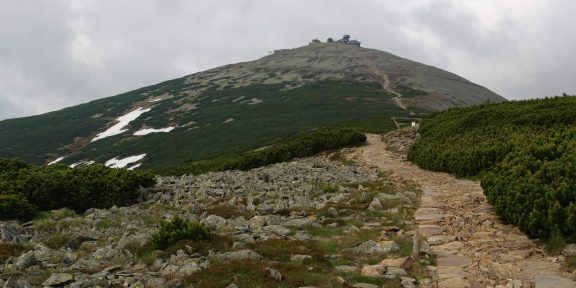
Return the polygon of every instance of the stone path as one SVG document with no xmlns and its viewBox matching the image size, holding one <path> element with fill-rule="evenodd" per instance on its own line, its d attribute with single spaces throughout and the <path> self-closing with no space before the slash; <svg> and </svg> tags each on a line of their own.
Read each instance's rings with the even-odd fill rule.
<svg viewBox="0 0 576 288">
<path fill-rule="evenodd" d="M 423 192 L 420 206 L 415 215 L 419 228 L 419 235 L 428 241 L 437 257 L 437 287 L 512 287 L 561 288 L 576 287 L 576 282 L 569 279 L 575 276 L 561 271 L 563 257 L 547 257 L 537 242 L 530 240 L 515 227 L 502 224 L 484 197 L 482 189 L 478 181 L 460 180 L 448 174 L 423 170 L 413 164 L 386 150 L 386 145 L 379 135 L 368 134 L 368 145 L 357 150 L 354 156 L 369 165 L 376 166 L 387 172 L 398 181 L 409 180 L 419 185 Z"/>
</svg>

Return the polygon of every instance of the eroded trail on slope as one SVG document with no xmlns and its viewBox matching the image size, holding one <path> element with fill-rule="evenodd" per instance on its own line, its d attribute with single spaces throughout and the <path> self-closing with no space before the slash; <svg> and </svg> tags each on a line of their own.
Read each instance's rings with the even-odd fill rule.
<svg viewBox="0 0 576 288">
<path fill-rule="evenodd" d="M 390 81 L 388 75 L 379 69 L 374 64 L 371 60 L 364 56 L 363 57 L 367 65 L 373 73 L 379 76 L 382 87 L 384 91 L 392 95 L 394 95 L 394 104 L 398 106 L 400 108 L 404 110 L 408 108 L 403 102 L 401 98 L 402 96 L 403 95 L 395 91 L 390 88 Z"/>
<path fill-rule="evenodd" d="M 423 170 L 415 165 L 388 151 L 380 135 L 368 134 L 368 145 L 357 150 L 353 156 L 367 164 L 378 167 L 398 180 L 410 180 L 420 186 L 423 192 L 420 206 L 415 215 L 419 235 L 431 245 L 432 250 L 438 257 L 437 265 L 438 287 L 495 287 L 499 285 L 510 285 L 500 287 L 576 287 L 576 283 L 569 279 L 571 275 L 562 271 L 559 257 L 546 257 L 540 245 L 529 239 L 515 227 L 501 223 L 484 196 L 479 181 L 474 181 L 457 179 L 449 174 Z"/>
</svg>

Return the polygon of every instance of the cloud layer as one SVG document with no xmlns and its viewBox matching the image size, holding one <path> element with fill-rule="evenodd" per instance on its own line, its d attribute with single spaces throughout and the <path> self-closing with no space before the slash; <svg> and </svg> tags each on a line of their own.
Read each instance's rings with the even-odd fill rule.
<svg viewBox="0 0 576 288">
<path fill-rule="evenodd" d="M 557 95 L 564 92 L 576 95 L 576 33 L 571 18 L 576 12 L 576 2 L 568 0 L 505 0 L 462 1 L 456 0 L 367 1 L 341 0 L 196 0 L 192 1 L 178 0 L 165 1 L 155 0 L 88 0 L 20 1 L 0 0 L 0 119 L 38 114 L 135 89 L 147 85 L 226 64 L 256 59 L 275 49 L 302 46 L 313 38 L 338 37 L 345 32 L 362 41 L 364 46 L 390 52 L 400 56 L 448 70 L 484 86 L 509 99 L 522 99 Z"/>
</svg>

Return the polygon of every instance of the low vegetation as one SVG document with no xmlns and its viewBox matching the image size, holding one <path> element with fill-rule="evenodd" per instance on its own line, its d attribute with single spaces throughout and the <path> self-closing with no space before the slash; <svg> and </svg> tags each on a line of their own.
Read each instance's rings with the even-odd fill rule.
<svg viewBox="0 0 576 288">
<path fill-rule="evenodd" d="M 38 211 L 47 211 L 62 208 L 68 208 L 80 214 L 90 208 L 108 208 L 114 205 L 125 205 L 133 202 L 140 194 L 140 187 L 149 187 L 155 184 L 154 175 L 146 172 L 138 172 L 121 169 L 111 169 L 101 165 L 91 165 L 87 167 L 73 169 L 63 165 L 42 166 L 30 165 L 18 160 L 0 159 L 0 220 L 17 219 L 24 221 L 34 218 Z"/>
<path fill-rule="evenodd" d="M 163 250 L 183 240 L 201 241 L 208 240 L 211 236 L 210 232 L 203 224 L 196 222 L 189 222 L 185 221 L 179 217 L 175 217 L 170 221 L 162 221 L 160 229 L 156 233 L 152 235 L 151 242 L 154 248 L 158 250 Z"/>
<path fill-rule="evenodd" d="M 248 170 L 259 167 L 276 163 L 289 161 L 295 158 L 302 157 L 311 156 L 323 151 L 362 145 L 366 140 L 365 134 L 356 129 L 348 128 L 324 128 L 303 133 L 291 138 L 284 142 L 259 150 L 251 151 L 214 159 L 196 162 L 163 171 L 162 174 L 174 175 L 191 174 L 200 174 L 212 171 L 239 170 Z"/>
<path fill-rule="evenodd" d="M 531 237 L 543 239 L 551 243 L 576 242 L 576 182 L 574 178 L 576 167 L 576 96 L 565 96 L 545 99 L 482 105 L 468 108 L 453 109 L 432 115 L 424 121 L 420 131 L 422 137 L 413 147 L 409 154 L 409 159 L 426 169 L 453 173 L 459 176 L 474 176 L 481 177 L 484 190 L 488 200 L 494 207 L 503 220 L 517 226 Z"/>
</svg>

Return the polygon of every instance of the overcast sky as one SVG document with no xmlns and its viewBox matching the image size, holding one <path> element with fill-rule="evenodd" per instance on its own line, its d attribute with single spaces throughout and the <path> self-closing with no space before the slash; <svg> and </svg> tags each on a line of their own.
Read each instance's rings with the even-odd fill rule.
<svg viewBox="0 0 576 288">
<path fill-rule="evenodd" d="M 558 95 L 562 93 L 576 94 L 576 27 L 573 18 L 576 14 L 576 0 L 406 0 L 87 0 L 0 0 L 0 119 L 38 114 L 117 94 L 145 86 L 218 66 L 260 58 L 273 49 L 298 47 L 306 44 L 313 38 L 341 37 L 343 33 L 349 33 L 366 47 L 382 50 L 456 73 L 509 99 L 522 99 Z"/>
</svg>

